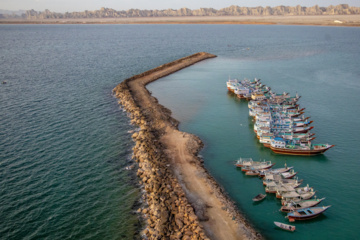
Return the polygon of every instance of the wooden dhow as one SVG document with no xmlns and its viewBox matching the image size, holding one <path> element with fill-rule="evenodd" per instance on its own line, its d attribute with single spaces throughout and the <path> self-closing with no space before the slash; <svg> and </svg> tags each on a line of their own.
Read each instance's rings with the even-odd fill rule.
<svg viewBox="0 0 360 240">
<path fill-rule="evenodd" d="M 315 199 L 303 200 L 296 202 L 292 201 L 285 203 L 285 205 L 280 208 L 280 211 L 285 212 L 291 212 L 295 210 L 306 208 L 313 207 L 321 203 L 325 198 L 320 198 L 322 199 Z"/>
<path fill-rule="evenodd" d="M 311 144 L 311 142 L 306 143 L 308 144 L 303 143 L 298 145 L 296 144 L 287 144 L 285 140 L 281 138 L 275 138 L 273 139 L 272 139 L 270 144 L 270 148 L 273 152 L 278 154 L 295 155 L 309 156 L 322 154 L 329 149 L 335 146 L 336 145 L 324 144 Z"/>
<path fill-rule="evenodd" d="M 245 166 L 241 167 L 241 169 L 243 172 L 252 171 L 258 171 L 268 169 L 275 165 L 275 163 L 273 163 L 270 161 L 266 161 L 262 163 L 261 164 L 249 166 Z"/>
<path fill-rule="evenodd" d="M 288 218 L 289 222 L 293 222 L 296 220 L 308 220 L 317 217 L 331 207 L 332 206 L 324 206 L 322 207 L 316 207 L 306 208 L 295 210 L 289 213 L 288 213 L 286 217 Z"/>
<path fill-rule="evenodd" d="M 304 187 L 298 187 L 293 189 L 287 190 L 283 190 L 281 189 L 276 192 L 276 198 L 294 198 L 299 197 L 306 200 L 311 198 L 315 195 L 316 191 L 314 191 L 314 189 L 308 185 Z"/>
</svg>

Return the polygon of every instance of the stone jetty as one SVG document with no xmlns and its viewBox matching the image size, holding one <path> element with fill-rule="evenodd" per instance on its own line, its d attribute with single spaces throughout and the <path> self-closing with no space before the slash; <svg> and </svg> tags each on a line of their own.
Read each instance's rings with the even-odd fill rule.
<svg viewBox="0 0 360 240">
<path fill-rule="evenodd" d="M 146 226 L 140 235 L 145 239 L 261 239 L 261 235 L 255 231 L 237 210 L 234 204 L 227 196 L 222 189 L 203 167 L 202 161 L 197 155 L 203 145 L 200 139 L 194 135 L 178 131 L 178 121 L 171 117 L 171 111 L 159 104 L 156 98 L 144 87 L 149 83 L 200 61 L 217 56 L 208 53 L 200 52 L 163 65 L 125 80 L 115 87 L 113 91 L 119 102 L 129 114 L 132 124 L 139 126 L 140 130 L 131 135 L 135 142 L 133 149 L 135 159 L 138 164 L 137 175 L 145 190 L 143 196 L 145 203 L 143 207 L 138 210 L 145 220 Z"/>
</svg>

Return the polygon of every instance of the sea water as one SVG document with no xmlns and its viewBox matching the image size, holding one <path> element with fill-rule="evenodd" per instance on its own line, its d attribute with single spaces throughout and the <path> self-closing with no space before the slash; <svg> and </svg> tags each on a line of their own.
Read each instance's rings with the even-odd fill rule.
<svg viewBox="0 0 360 240">
<path fill-rule="evenodd" d="M 357 126 L 360 106 L 360 77 L 359 60 L 360 46 L 357 42 L 360 37 L 360 29 L 327 27 L 281 26 L 233 26 L 234 31 L 248 30 L 236 41 L 226 40 L 228 52 L 219 54 L 218 58 L 205 61 L 153 83 L 148 87 L 161 103 L 172 110 L 174 117 L 180 121 L 180 129 L 197 135 L 204 141 L 205 146 L 201 153 L 210 172 L 236 202 L 238 207 L 254 225 L 267 239 L 356 239 L 358 235 L 356 229 L 360 220 L 357 204 L 360 195 L 357 184 L 360 179 L 358 157 L 360 153 L 358 141 L 360 130 Z M 323 155 L 309 157 L 278 155 L 259 143 L 253 130 L 253 121 L 248 114 L 247 101 L 238 99 L 227 92 L 226 83 L 229 77 L 241 79 L 246 78 L 259 78 L 276 93 L 289 92 L 294 96 L 298 92 L 302 97 L 299 102 L 301 107 L 306 107 L 305 116 L 309 116 L 314 122 L 315 143 L 327 143 L 337 145 Z M 234 162 L 241 157 L 257 160 L 269 160 L 276 163 L 275 167 L 292 166 L 298 173 L 298 178 L 304 180 L 303 187 L 307 184 L 317 191 L 316 196 L 320 198 L 327 197 L 319 206 L 332 206 L 324 215 L 312 220 L 294 223 L 297 229 L 293 234 L 276 228 L 273 221 L 288 223 L 286 215 L 280 212 L 281 202 L 271 193 L 262 203 L 252 203 L 252 197 L 265 192 L 260 178 L 246 176 L 234 166 Z"/>
<path fill-rule="evenodd" d="M 360 194 L 357 187 L 358 180 L 359 130 L 357 124 L 359 104 L 360 72 L 358 67 L 360 28 L 292 26 L 221 25 L 0 25 L 0 82 L 7 82 L 0 86 L 0 239 L 131 239 L 140 227 L 135 214 L 140 194 L 133 171 L 125 170 L 134 163 L 131 158 L 131 132 L 136 127 L 129 124 L 129 119 L 119 106 L 111 91 L 122 80 L 173 60 L 201 51 L 206 51 L 219 56 L 196 64 L 151 84 L 148 87 L 163 105 L 171 109 L 175 118 L 181 122 L 180 129 L 197 135 L 206 143 L 202 153 L 206 167 L 236 203 L 239 209 L 267 239 L 355 239 L 360 216 L 357 204 Z M 305 115 L 311 116 L 317 143 L 328 143 L 337 145 L 323 155 L 312 157 L 277 156 L 259 144 L 252 129 L 253 124 L 248 115 L 247 102 L 238 100 L 227 92 L 225 83 L 229 77 L 234 78 L 259 78 L 276 92 L 290 92 L 293 96 L 297 92 L 301 95 L 300 106 L 306 108 Z M 317 190 L 317 197 L 327 197 L 323 204 L 332 206 L 326 213 L 314 220 L 295 223 L 297 230 L 294 234 L 275 229 L 273 221 L 287 222 L 280 210 L 280 202 L 270 195 L 260 204 L 253 204 L 251 198 L 264 190 L 259 179 L 244 176 L 233 164 L 238 157 L 251 157 L 255 160 L 264 159 L 274 161 L 279 168 L 286 162 L 288 166 L 293 166 L 302 180 Z"/>
</svg>

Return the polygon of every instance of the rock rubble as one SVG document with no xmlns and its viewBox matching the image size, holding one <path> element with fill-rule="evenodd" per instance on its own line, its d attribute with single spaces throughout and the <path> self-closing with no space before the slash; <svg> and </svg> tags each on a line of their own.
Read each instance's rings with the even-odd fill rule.
<svg viewBox="0 0 360 240">
<path fill-rule="evenodd" d="M 208 239 L 205 234 L 203 229 L 192 207 L 189 203 L 181 186 L 168 168 L 169 161 L 163 152 L 163 148 L 157 140 L 160 134 L 153 129 L 142 114 L 142 110 L 136 105 L 125 82 L 121 84 L 114 89 L 116 96 L 120 99 L 119 102 L 130 114 L 131 122 L 139 126 L 141 131 L 135 132 L 132 136 L 135 142 L 135 146 L 133 147 L 134 157 L 138 165 L 137 175 L 145 190 L 144 196 L 146 201 L 147 206 L 137 211 L 142 214 L 146 220 L 147 225 L 143 232 L 144 238 L 149 239 Z"/>
<path fill-rule="evenodd" d="M 215 56 L 207 53 L 198 53 L 163 65 L 125 80 L 115 87 L 113 91 L 119 102 L 128 113 L 132 124 L 139 126 L 138 131 L 133 133 L 132 137 L 135 142 L 133 149 L 133 156 L 138 165 L 137 174 L 140 183 L 143 187 L 144 206 L 137 211 L 144 219 L 146 226 L 142 233 L 142 238 L 147 239 L 209 239 L 201 222 L 209 219 L 206 212 L 207 205 L 192 197 L 182 182 L 181 173 L 177 173 L 171 163 L 171 151 L 161 144 L 160 139 L 167 129 L 172 129 L 177 131 L 178 121 L 171 117 L 171 111 L 160 105 L 157 100 L 146 90 L 145 85 L 159 78 L 186 67 L 196 62 Z M 240 226 L 244 239 L 261 239 L 261 237 L 240 214 L 234 204 L 227 196 L 222 189 L 210 175 L 202 165 L 202 161 L 197 155 L 203 144 L 199 138 L 189 133 L 182 133 L 182 137 L 187 137 L 186 148 L 193 156 L 190 163 L 200 167 L 199 174 L 209 183 L 212 192 L 220 201 L 228 216 Z"/>
</svg>

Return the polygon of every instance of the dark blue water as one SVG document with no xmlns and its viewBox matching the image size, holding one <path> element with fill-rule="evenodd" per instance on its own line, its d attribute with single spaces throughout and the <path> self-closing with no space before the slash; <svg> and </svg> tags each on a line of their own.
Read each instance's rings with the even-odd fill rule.
<svg viewBox="0 0 360 240">
<path fill-rule="evenodd" d="M 360 196 L 356 184 L 359 180 L 357 157 L 359 153 L 358 143 L 359 129 L 356 124 L 358 118 L 360 78 L 358 66 L 360 29 L 350 28 L 289 26 L 212 25 L 0 25 L 0 82 L 8 82 L 0 85 L 0 239 L 131 239 L 137 228 L 137 218 L 132 212 L 139 196 L 133 173 L 124 169 L 131 164 L 131 139 L 128 131 L 134 128 L 111 94 L 111 90 L 124 79 L 170 61 L 201 51 L 205 51 L 218 55 L 217 59 L 207 60 L 152 84 L 150 88 L 161 103 L 172 109 L 175 117 L 180 120 L 182 129 L 199 135 L 206 145 L 202 152 L 207 167 L 237 203 L 239 208 L 266 237 L 274 239 L 325 237 L 336 239 L 355 239 L 359 213 L 356 204 Z M 299 92 L 303 97 L 300 102 L 314 121 L 316 141 L 338 145 L 323 156 L 312 158 L 296 158 L 273 155 L 257 143 L 247 111 L 247 105 L 226 94 L 225 82 L 229 75 L 233 77 L 259 77 L 276 91 Z M 278 201 L 271 198 L 259 205 L 252 205 L 251 198 L 263 189 L 258 179 L 246 178 L 232 167 L 232 161 L 241 156 L 270 159 L 282 165 L 285 161 L 295 167 L 301 177 L 318 191 L 318 197 L 327 197 L 325 204 L 333 206 L 322 218 L 297 225 L 298 233 L 290 234 L 274 229 L 272 221 L 286 221 L 278 211 Z"/>
</svg>

